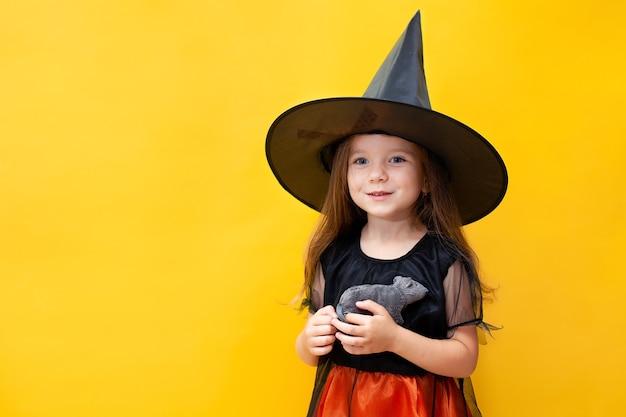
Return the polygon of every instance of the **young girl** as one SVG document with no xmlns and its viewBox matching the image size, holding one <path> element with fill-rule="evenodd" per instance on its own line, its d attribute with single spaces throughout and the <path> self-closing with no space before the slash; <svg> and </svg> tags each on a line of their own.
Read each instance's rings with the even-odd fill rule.
<svg viewBox="0 0 626 417">
<path fill-rule="evenodd" d="M 322 213 L 309 245 L 305 267 L 305 304 L 311 313 L 296 342 L 297 353 L 304 362 L 318 368 L 309 416 L 325 417 L 442 416 L 480 416 L 468 378 L 477 364 L 478 348 L 476 326 L 482 326 L 482 290 L 474 254 L 464 238 L 461 226 L 489 214 L 503 198 L 507 182 L 505 166 L 494 148 L 471 128 L 429 109 L 421 61 L 421 36 L 418 13 L 409 25 L 363 97 L 318 100 L 295 107 L 279 117 L 270 130 L 266 144 L 269 163 L 282 185 L 299 199 Z M 426 297 L 407 306 L 402 312 L 403 324 L 396 324 L 385 307 L 369 299 L 356 302 L 364 314 L 353 313 L 340 320 L 335 309 L 344 290 L 362 284 L 391 284 L 397 275 L 413 279 L 428 289 Z M 407 100 L 407 91 L 417 92 L 417 96 Z"/>
</svg>

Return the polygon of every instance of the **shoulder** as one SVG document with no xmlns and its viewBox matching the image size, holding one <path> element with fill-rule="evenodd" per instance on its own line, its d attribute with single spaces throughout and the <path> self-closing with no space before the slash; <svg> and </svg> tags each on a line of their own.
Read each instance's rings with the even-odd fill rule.
<svg viewBox="0 0 626 417">
<path fill-rule="evenodd" d="M 422 239 L 422 244 L 415 247 L 421 251 L 426 252 L 426 256 L 431 260 L 437 264 L 441 273 L 447 273 L 448 269 L 455 263 L 460 260 L 460 257 L 453 247 L 446 239 L 441 236 L 431 232 L 428 232 Z"/>
<path fill-rule="evenodd" d="M 343 257 L 347 255 L 353 255 L 354 250 L 358 244 L 358 234 L 351 233 L 347 235 L 336 239 L 325 249 L 325 250 L 322 254 L 321 259 L 322 263 L 327 262 L 332 262 L 338 258 Z"/>
</svg>

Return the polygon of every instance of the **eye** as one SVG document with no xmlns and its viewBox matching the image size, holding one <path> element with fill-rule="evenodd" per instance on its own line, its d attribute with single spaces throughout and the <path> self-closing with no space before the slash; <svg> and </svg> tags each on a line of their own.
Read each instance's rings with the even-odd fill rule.
<svg viewBox="0 0 626 417">
<path fill-rule="evenodd" d="M 359 157 L 354 160 L 354 164 L 359 165 L 363 165 L 367 163 L 368 162 L 367 159 L 363 158 L 364 157 Z"/>
<path fill-rule="evenodd" d="M 394 164 L 400 163 L 406 161 L 406 159 L 402 157 L 398 156 L 397 156 L 390 158 L 390 162 Z"/>
</svg>

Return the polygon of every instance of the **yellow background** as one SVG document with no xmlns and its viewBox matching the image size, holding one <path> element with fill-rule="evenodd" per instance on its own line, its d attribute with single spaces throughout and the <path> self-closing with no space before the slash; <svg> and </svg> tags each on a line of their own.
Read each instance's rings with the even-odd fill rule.
<svg viewBox="0 0 626 417">
<path fill-rule="evenodd" d="M 491 216 L 466 228 L 489 282 L 500 287 L 498 301 L 487 308 L 487 321 L 505 326 L 484 348 L 474 380 L 484 416 L 603 416 L 620 414 L 626 369 L 625 190 L 626 3 L 622 1 L 477 1 L 269 0 L 265 1 L 155 0 L 0 0 L 0 415 L 4 417 L 165 416 L 302 416 L 307 405 L 314 372 L 297 361 L 292 343 L 304 320 L 284 304 L 299 290 L 303 247 L 316 215 L 279 188 L 264 160 L 264 140 L 268 126 L 279 113 L 308 99 L 360 94 L 415 11 L 422 9 L 426 70 L 433 107 L 477 129 L 497 147 L 508 165 L 511 186 L 503 203 Z"/>
</svg>

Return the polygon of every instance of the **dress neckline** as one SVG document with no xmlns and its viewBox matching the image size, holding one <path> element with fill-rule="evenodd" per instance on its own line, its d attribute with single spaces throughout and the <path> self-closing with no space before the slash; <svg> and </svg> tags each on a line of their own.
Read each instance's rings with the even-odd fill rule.
<svg viewBox="0 0 626 417">
<path fill-rule="evenodd" d="M 412 254 L 430 237 L 430 233 L 427 231 L 406 253 L 396 258 L 384 259 L 372 257 L 366 254 L 363 250 L 361 246 L 361 233 L 356 234 L 356 247 L 358 252 L 360 256 L 368 260 L 385 263 L 388 262 L 395 262 L 400 261 L 406 258 Z"/>
</svg>

